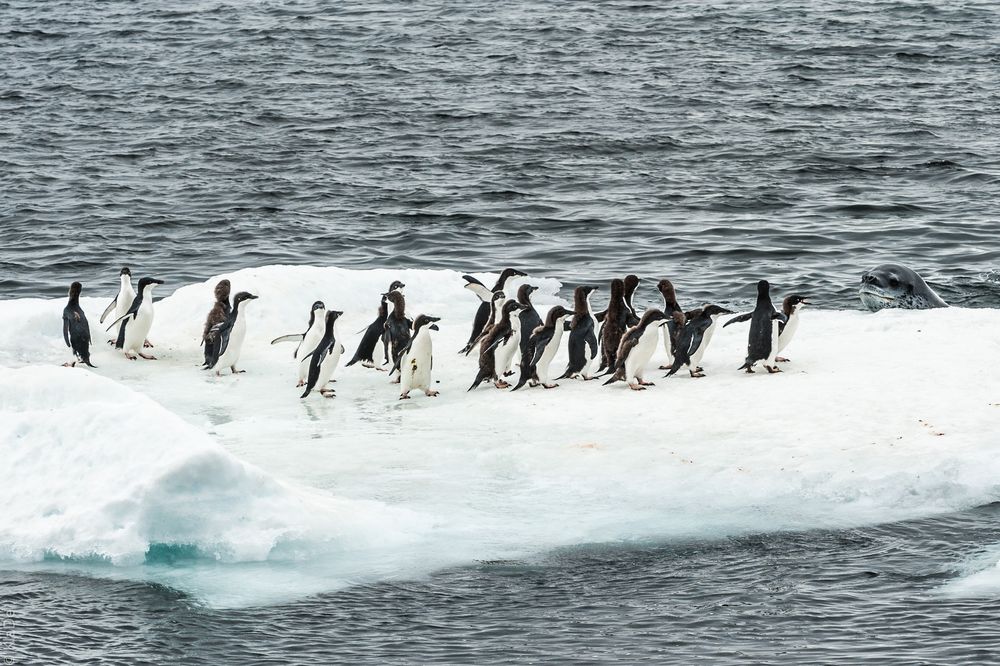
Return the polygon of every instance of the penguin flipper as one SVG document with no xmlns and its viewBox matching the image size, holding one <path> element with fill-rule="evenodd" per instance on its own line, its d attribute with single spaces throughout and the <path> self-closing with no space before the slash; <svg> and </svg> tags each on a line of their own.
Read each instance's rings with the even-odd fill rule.
<svg viewBox="0 0 1000 666">
<path fill-rule="evenodd" d="M 480 300 L 488 304 L 492 297 L 492 292 L 480 281 L 469 275 L 462 275 L 463 279 L 467 282 L 463 287 L 475 293 Z"/>
<path fill-rule="evenodd" d="M 107 317 L 115 308 L 117 304 L 117 295 L 105 309 L 102 314 L 98 322 L 102 324 Z"/>
<path fill-rule="evenodd" d="M 65 343 L 67 347 L 72 347 L 69 333 L 70 327 L 70 323 L 69 319 L 64 312 L 63 319 L 63 335 Z"/>
<path fill-rule="evenodd" d="M 131 309 L 130 311 L 124 314 L 120 317 L 115 320 L 108 326 L 106 330 L 109 331 L 117 324 L 124 321 L 129 317 L 134 315 L 134 313 Z"/>
<path fill-rule="evenodd" d="M 733 323 L 739 323 L 748 321 L 753 317 L 753 312 L 749 312 L 730 319 L 723 325 L 723 329 Z"/>
<path fill-rule="evenodd" d="M 285 342 L 301 342 L 304 338 L 304 334 L 291 334 L 287 335 L 284 335 L 274 339 L 269 343 L 272 345 Z"/>
<path fill-rule="evenodd" d="M 781 325 L 787 323 L 788 317 L 782 312 L 775 311 L 771 316 L 771 320 L 774 321 L 776 320 L 779 321 Z"/>
</svg>

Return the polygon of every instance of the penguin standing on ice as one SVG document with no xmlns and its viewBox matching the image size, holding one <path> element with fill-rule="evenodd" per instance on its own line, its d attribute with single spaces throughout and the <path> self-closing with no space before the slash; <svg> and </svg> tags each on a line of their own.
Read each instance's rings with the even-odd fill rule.
<svg viewBox="0 0 1000 666">
<path fill-rule="evenodd" d="M 625 297 L 625 284 L 623 280 L 615 278 L 611 283 L 611 293 L 608 308 L 605 312 L 603 324 L 600 330 L 601 362 L 598 372 L 602 371 L 606 368 L 613 372 L 616 365 L 616 355 L 622 336 L 627 328 L 630 312 Z"/>
<path fill-rule="evenodd" d="M 787 297 L 783 300 L 782 313 L 786 316 L 786 321 L 780 323 L 779 328 L 778 345 L 776 354 L 780 354 L 787 346 L 791 341 L 798 327 L 800 317 L 799 312 L 802 307 L 809 304 L 808 297 L 795 294 Z M 789 359 L 780 356 L 776 356 L 776 362 L 789 362 Z"/>
<path fill-rule="evenodd" d="M 633 303 L 634 295 L 640 283 L 640 278 L 633 274 L 629 274 L 624 279 L 625 292 L 624 297 L 625 303 L 628 310 L 627 322 L 627 326 L 630 327 L 638 325 L 640 321 L 640 317 Z"/>
<path fill-rule="evenodd" d="M 401 353 L 411 339 L 412 321 L 405 314 L 405 298 L 399 290 L 389 292 L 386 297 L 393 306 L 393 310 L 389 313 L 384 327 L 388 337 L 390 346 L 390 357 L 393 365 L 398 364 Z M 392 383 L 399 383 L 398 374 Z"/>
<path fill-rule="evenodd" d="M 637 325 L 630 328 L 622 337 L 616 356 L 616 363 L 611 377 L 604 385 L 608 385 L 618 381 L 625 381 L 632 390 L 645 390 L 645 387 L 654 385 L 653 382 L 644 382 L 644 368 L 651 358 L 656 348 L 659 336 L 659 327 L 667 323 L 667 316 L 660 310 L 653 308 L 645 311 Z"/>
<path fill-rule="evenodd" d="M 596 322 L 590 306 L 590 297 L 598 288 L 594 286 L 578 286 L 574 292 L 574 316 L 570 323 L 569 350 L 569 361 L 565 371 L 558 379 L 581 377 L 585 380 L 595 379 L 589 373 L 590 366 L 598 353 L 598 343 L 596 333 Z"/>
<path fill-rule="evenodd" d="M 760 280 L 757 285 L 757 300 L 755 308 L 752 312 L 731 319 L 724 326 L 749 320 L 751 322 L 748 343 L 748 349 L 745 363 L 739 369 L 750 373 L 754 373 L 753 367 L 761 361 L 768 373 L 777 373 L 782 371 L 776 364 L 776 356 L 778 347 L 779 325 L 788 319 L 783 314 L 776 311 L 770 298 L 769 291 L 769 283 L 765 280 Z"/>
<path fill-rule="evenodd" d="M 235 368 L 240 356 L 246 333 L 246 306 L 240 307 L 243 303 L 257 299 L 257 296 L 247 292 L 238 292 L 233 300 L 233 309 L 224 321 L 214 326 L 209 334 L 214 354 L 208 365 L 208 369 L 215 369 L 216 376 L 221 376 L 221 369 L 227 367 L 235 374 L 246 372 Z"/>
<path fill-rule="evenodd" d="M 219 351 L 214 348 L 215 340 L 210 338 L 209 334 L 213 327 L 224 322 L 231 312 L 231 306 L 229 301 L 231 289 L 231 283 L 227 278 L 218 282 L 214 290 L 215 298 L 215 304 L 208 314 L 203 331 L 202 344 L 204 348 L 204 367 L 209 367 L 212 359 L 217 357 Z"/>
<path fill-rule="evenodd" d="M 704 377 L 704 371 L 700 364 L 714 333 L 719 317 L 733 312 L 718 305 L 707 305 L 686 314 L 674 313 L 675 321 L 680 322 L 686 319 L 683 324 L 677 324 L 681 329 L 674 351 L 674 358 L 673 363 L 665 377 L 669 377 L 677 372 L 682 366 L 687 366 L 692 377 L 697 378 Z"/>
<path fill-rule="evenodd" d="M 517 310 L 523 310 L 527 308 L 513 299 L 504 303 L 501 313 L 501 318 L 487 333 L 480 344 L 479 371 L 476 378 L 468 390 L 473 390 L 483 381 L 492 380 L 497 389 L 504 389 L 510 386 L 499 374 L 500 370 L 519 345 L 519 321 L 516 316 Z"/>
<path fill-rule="evenodd" d="M 525 283 L 519 287 L 516 300 L 527 308 L 520 311 L 517 316 L 520 322 L 519 331 L 519 353 L 522 360 L 527 356 L 530 361 L 530 354 L 528 350 L 530 337 L 536 328 L 543 323 L 531 300 L 531 294 L 539 288 Z M 508 376 L 512 374 L 509 366 L 503 369 L 503 375 Z"/>
<path fill-rule="evenodd" d="M 70 287 L 68 301 L 63 311 L 63 335 L 66 345 L 72 349 L 75 357 L 81 362 L 90 367 L 96 367 L 91 362 L 90 357 L 91 335 L 89 323 L 79 302 L 82 286 L 80 282 L 73 282 Z M 69 367 L 75 367 L 77 360 L 63 365 Z"/>
<path fill-rule="evenodd" d="M 154 310 L 152 292 L 156 285 L 163 284 L 163 280 L 147 277 L 139 279 L 138 292 L 127 311 L 111 323 L 108 330 L 118 325 L 119 329 L 115 345 L 116 349 L 122 349 L 128 359 L 134 360 L 139 356 L 148 360 L 156 360 L 155 356 L 143 354 L 140 350 L 148 343 L 146 339 L 154 319 Z"/>
<path fill-rule="evenodd" d="M 462 276 L 466 281 L 465 288 L 469 289 L 477 295 L 481 302 L 474 319 L 473 326 L 469 339 L 466 345 L 459 353 L 467 355 L 475 346 L 487 326 L 487 322 L 491 315 L 491 309 L 493 302 L 492 294 L 501 291 L 506 291 L 506 287 L 509 280 L 515 277 L 527 275 L 523 271 L 507 267 L 500 275 L 492 290 L 487 288 L 482 282 L 469 275 Z"/>
<path fill-rule="evenodd" d="M 383 344 L 383 365 L 389 361 L 389 355 L 388 351 L 389 339 L 385 325 L 388 315 L 388 294 L 394 291 L 401 291 L 406 285 L 400 281 L 396 280 L 391 283 L 387 291 L 382 294 L 376 318 L 365 330 L 354 356 L 345 366 L 349 367 L 359 362 L 365 367 L 383 370 L 374 360 L 375 349 L 380 339 Z"/>
<path fill-rule="evenodd" d="M 558 350 L 564 329 L 564 320 L 575 313 L 562 306 L 555 306 L 548 311 L 544 325 L 535 328 L 531 335 L 526 353 L 522 352 L 519 381 L 512 390 L 517 390 L 529 382 L 532 387 L 540 384 L 547 389 L 555 388 L 559 385 L 549 381 L 549 368 L 552 360 Z"/>
<path fill-rule="evenodd" d="M 131 283 L 131 272 L 129 267 L 125 266 L 120 271 L 120 286 L 119 291 L 102 313 L 98 323 L 103 324 L 105 320 L 109 315 L 113 315 L 112 321 L 121 317 L 126 313 L 135 297 L 135 292 Z"/>
<path fill-rule="evenodd" d="M 293 354 L 293 358 L 299 359 L 299 352 L 309 349 L 314 349 L 323 335 L 325 327 L 326 308 L 322 301 L 315 301 L 311 307 L 307 328 L 304 334 L 291 334 L 278 337 L 271 341 L 272 345 L 283 342 L 299 342 Z M 307 359 L 303 358 L 298 361 L 298 376 L 297 387 L 304 386 L 308 375 L 309 363 Z"/>
<path fill-rule="evenodd" d="M 306 387 L 304 392 L 299 398 L 305 399 L 314 389 L 318 389 L 322 396 L 328 398 L 336 397 L 334 390 L 326 388 L 338 363 L 344 346 L 336 338 L 336 321 L 343 313 L 339 311 L 328 311 L 325 318 L 323 335 L 315 347 L 302 359 L 309 362 L 309 369 Z"/>
<path fill-rule="evenodd" d="M 429 397 L 436 397 L 440 392 L 429 388 L 432 382 L 431 371 L 433 366 L 432 347 L 430 332 L 439 330 L 436 322 L 441 318 L 424 315 L 419 315 L 414 322 L 414 333 L 401 355 L 399 365 L 401 390 L 400 399 L 410 399 L 409 393 L 413 390 L 421 390 Z"/>
<path fill-rule="evenodd" d="M 662 327 L 663 335 L 663 345 L 667 358 L 666 364 L 660 366 L 659 369 L 668 370 L 672 367 L 674 358 L 674 350 L 686 319 L 684 312 L 677 301 L 675 289 L 670 280 L 663 279 L 656 285 L 664 301 L 663 312 L 668 316 L 668 323 Z M 681 316 L 677 316 L 678 312 Z"/>
</svg>

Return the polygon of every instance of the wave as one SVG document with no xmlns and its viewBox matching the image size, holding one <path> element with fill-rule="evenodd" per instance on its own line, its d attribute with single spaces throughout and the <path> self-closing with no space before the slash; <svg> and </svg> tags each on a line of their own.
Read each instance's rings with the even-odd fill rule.
<svg viewBox="0 0 1000 666">
<path fill-rule="evenodd" d="M 199 370 L 199 334 L 217 278 L 183 287 L 159 301 L 151 336 L 159 361 L 130 362 L 103 344 L 106 334 L 94 326 L 96 371 L 56 367 L 67 358 L 59 327 L 62 300 L 26 299 L 0 302 L 0 566 L 56 569 L 163 582 L 213 606 L 266 603 L 368 581 L 422 575 L 439 567 L 482 559 L 528 558 L 556 547 L 727 536 L 776 530 L 852 526 L 909 518 L 985 504 L 1000 496 L 1000 464 L 995 455 L 999 397 L 988 392 L 1000 351 L 994 335 L 1000 316 L 996 310 L 883 311 L 878 313 L 806 310 L 783 375 L 736 373 L 745 350 L 746 329 L 734 325 L 718 332 L 704 360 L 706 379 L 671 378 L 643 393 L 565 380 L 557 391 L 465 391 L 475 372 L 474 360 L 458 355 L 478 303 L 453 271 L 268 266 L 226 274 L 235 288 L 260 295 L 250 306 L 242 375 L 217 377 Z M 433 370 L 442 396 L 399 402 L 384 373 L 355 367 L 337 370 L 337 398 L 299 400 L 291 346 L 270 346 L 271 338 L 303 330 L 310 304 L 318 298 L 346 313 L 341 330 L 350 354 L 383 291 L 394 278 L 406 283 L 408 310 L 441 316 Z M 116 281 L 109 275 L 108 294 L 89 284 L 83 304 L 94 325 Z M 557 280 L 534 279 L 539 310 L 561 302 Z"/>
</svg>

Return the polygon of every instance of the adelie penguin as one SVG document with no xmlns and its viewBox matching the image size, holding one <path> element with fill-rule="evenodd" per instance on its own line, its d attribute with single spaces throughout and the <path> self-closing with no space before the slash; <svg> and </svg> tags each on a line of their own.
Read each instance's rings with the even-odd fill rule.
<svg viewBox="0 0 1000 666">
<path fill-rule="evenodd" d="M 499 291 L 506 291 L 508 281 L 519 276 L 526 276 L 524 272 L 511 268 L 506 268 L 500 275 L 493 288 L 489 289 L 480 281 L 469 275 L 462 276 L 466 281 L 465 287 L 477 295 L 481 302 L 474 319 L 472 330 L 466 345 L 459 353 L 466 355 L 474 348 L 486 327 L 491 313 L 491 307 L 493 302 L 492 295 Z"/>
<path fill-rule="evenodd" d="M 430 332 L 439 330 L 436 322 L 441 318 L 425 315 L 419 315 L 414 322 L 414 332 L 409 342 L 401 352 L 398 368 L 400 372 L 401 400 L 410 398 L 409 393 L 413 390 L 422 390 L 427 397 L 435 397 L 440 393 L 430 388 L 432 382 L 431 373 L 433 365 L 432 344 Z"/>
<path fill-rule="evenodd" d="M 162 280 L 144 276 L 138 283 L 138 292 L 127 311 L 110 324 L 109 329 L 119 326 L 115 347 L 123 350 L 127 358 L 134 360 L 139 356 L 148 360 L 155 360 L 155 356 L 145 354 L 140 351 L 144 345 L 154 319 L 154 309 L 152 292 L 156 285 L 163 284 Z"/>
<path fill-rule="evenodd" d="M 574 292 L 574 316 L 570 323 L 569 350 L 569 360 L 566 370 L 558 379 L 581 377 L 585 380 L 595 379 L 589 373 L 590 367 L 598 352 L 598 347 L 596 333 L 596 322 L 590 306 L 590 297 L 597 288 L 593 286 L 578 286 Z"/>
<path fill-rule="evenodd" d="M 388 336 L 390 348 L 390 356 L 393 366 L 397 364 L 403 350 L 411 339 L 412 321 L 405 315 L 405 299 L 401 291 L 392 291 L 387 294 L 388 301 L 393 305 L 393 309 L 388 315 L 384 328 Z M 398 374 L 392 383 L 399 383 Z M 390 372 L 390 378 L 395 373 Z"/>
<path fill-rule="evenodd" d="M 129 267 L 126 266 L 121 269 L 119 274 L 120 284 L 119 291 L 106 308 L 99 319 L 99 323 L 103 324 L 106 318 L 111 316 L 113 321 L 119 319 L 126 314 L 134 301 L 136 293 L 131 284 L 131 272 Z M 144 347 L 150 347 L 154 346 L 148 340 L 144 340 Z M 115 345 L 115 340 L 110 340 L 109 344 Z"/>
<path fill-rule="evenodd" d="M 206 319 L 203 331 L 202 342 L 204 349 L 204 367 L 209 367 L 212 359 L 217 357 L 219 351 L 214 348 L 216 341 L 210 338 L 210 331 L 216 326 L 224 322 L 231 312 L 230 298 L 231 284 L 227 278 L 218 282 L 214 290 L 215 302 Z"/>
<path fill-rule="evenodd" d="M 624 280 L 615 278 L 611 283 L 611 292 L 608 306 L 600 332 L 601 363 L 598 372 L 605 370 L 613 371 L 616 366 L 616 358 L 618 349 L 622 336 L 628 327 L 630 311 L 625 297 L 626 289 Z"/>
<path fill-rule="evenodd" d="M 782 322 L 787 321 L 785 315 L 776 311 L 770 298 L 769 291 L 769 284 L 766 280 L 762 280 L 757 283 L 757 300 L 755 308 L 752 312 L 736 317 L 728 321 L 725 326 L 739 322 L 750 321 L 750 327 L 747 356 L 744 364 L 739 369 L 753 374 L 753 367 L 758 363 L 762 362 L 766 370 L 770 373 L 777 373 L 782 371 L 776 365 L 776 356 L 778 347 L 779 327 Z"/>
<path fill-rule="evenodd" d="M 510 386 L 499 374 L 501 370 L 517 348 L 519 343 L 519 321 L 516 315 L 517 311 L 527 308 L 513 299 L 504 303 L 500 319 L 487 333 L 480 344 L 479 365 L 479 371 L 476 378 L 468 390 L 471 391 L 484 381 L 492 380 L 497 389 L 504 389 Z"/>
<path fill-rule="evenodd" d="M 662 328 L 663 334 L 663 345 L 667 358 L 667 363 L 659 367 L 659 369 L 668 370 L 673 366 L 674 349 L 677 343 L 686 319 L 684 312 L 677 301 L 675 288 L 669 279 L 661 279 L 657 287 L 664 301 L 663 312 L 668 316 L 668 323 Z"/>
<path fill-rule="evenodd" d="M 518 313 L 519 325 L 519 353 L 522 361 L 527 355 L 530 359 L 529 346 L 529 340 L 532 334 L 542 323 L 541 319 L 531 300 L 531 294 L 539 288 L 525 283 L 518 288 L 517 301 L 527 307 Z M 502 369 L 504 377 L 512 374 L 509 367 Z"/>
<path fill-rule="evenodd" d="M 73 282 L 70 287 L 68 301 L 63 311 L 63 335 L 66 345 L 71 348 L 77 360 L 63 365 L 74 368 L 77 362 L 81 362 L 90 367 L 96 367 L 91 362 L 90 357 L 91 335 L 89 323 L 79 302 L 82 286 L 80 282 Z"/>
<path fill-rule="evenodd" d="M 667 323 L 668 317 L 661 311 L 654 308 L 645 311 L 637 325 L 630 328 L 622 337 L 616 355 L 616 364 L 612 369 L 613 375 L 604 385 L 608 385 L 618 381 L 625 381 L 632 390 L 643 390 L 654 383 L 644 381 L 644 369 L 652 357 L 659 339 L 659 328 Z"/>
<path fill-rule="evenodd" d="M 779 326 L 778 344 L 776 354 L 780 354 L 789 344 L 797 331 L 800 317 L 799 312 L 804 305 L 809 305 L 808 297 L 795 294 L 787 297 L 783 300 L 782 313 L 786 316 L 786 321 L 780 323 Z M 781 356 L 776 356 L 776 362 L 787 362 L 790 360 Z"/>
<path fill-rule="evenodd" d="M 700 364 L 715 331 L 718 319 L 722 316 L 734 312 L 717 305 L 707 305 L 686 314 L 674 312 L 673 316 L 676 324 L 682 328 L 675 347 L 673 363 L 665 377 L 669 377 L 679 371 L 681 367 L 687 366 L 691 377 L 696 378 L 704 377 L 704 371 Z"/>
<path fill-rule="evenodd" d="M 547 389 L 555 388 L 559 385 L 549 380 L 549 370 L 551 362 L 558 350 L 564 329 L 564 320 L 575 313 L 562 306 L 555 306 L 548 311 L 544 325 L 538 327 L 531 333 L 527 350 L 522 352 L 519 380 L 512 390 L 518 390 L 527 383 L 533 387 L 540 384 Z"/>
<path fill-rule="evenodd" d="M 278 337 L 271 341 L 272 345 L 284 342 L 299 342 L 293 354 L 293 358 L 299 359 L 298 364 L 298 380 L 296 386 L 300 387 L 305 385 L 309 368 L 309 361 L 304 358 L 299 358 L 300 351 L 304 354 L 306 349 L 314 349 L 323 335 L 325 327 L 325 320 L 327 311 L 325 305 L 322 301 L 315 301 L 311 307 L 306 331 L 301 334 L 291 334 Z"/>
<path fill-rule="evenodd" d="M 212 343 L 213 355 L 208 364 L 208 369 L 214 369 L 217 376 L 221 376 L 221 369 L 228 367 L 233 374 L 245 372 L 237 369 L 236 365 L 240 357 L 246 334 L 246 303 L 259 297 L 247 292 L 238 292 L 234 298 L 232 310 L 223 322 L 215 325 L 208 334 Z"/>
<path fill-rule="evenodd" d="M 380 340 L 382 340 L 384 361 L 381 365 L 389 362 L 389 337 L 385 325 L 388 315 L 388 294 L 395 291 L 401 291 L 406 285 L 399 281 L 393 281 L 386 292 L 381 295 L 381 299 L 376 318 L 365 330 L 363 336 L 353 357 L 345 366 L 349 367 L 361 361 L 363 367 L 381 369 L 374 359 L 375 350 Z"/>
<path fill-rule="evenodd" d="M 336 339 L 336 322 L 343 312 L 337 311 L 328 311 L 325 318 L 323 335 L 317 344 L 303 359 L 309 363 L 308 377 L 305 390 L 299 398 L 305 399 L 314 389 L 318 389 L 322 396 L 328 398 L 336 397 L 334 390 L 326 388 L 338 363 L 344 346 Z"/>
</svg>

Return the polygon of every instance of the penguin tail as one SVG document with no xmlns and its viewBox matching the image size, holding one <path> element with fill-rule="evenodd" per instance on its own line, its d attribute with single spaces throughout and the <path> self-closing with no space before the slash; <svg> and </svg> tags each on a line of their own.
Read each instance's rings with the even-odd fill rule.
<svg viewBox="0 0 1000 666">
<path fill-rule="evenodd" d="M 675 362 L 671 367 L 668 373 L 664 375 L 664 378 L 668 378 L 678 372 L 680 368 L 684 363 L 675 361 Z"/>
<path fill-rule="evenodd" d="M 355 357 L 351 359 L 348 363 L 345 364 L 345 367 L 349 367 L 357 363 L 360 359 L 357 355 Z"/>
<path fill-rule="evenodd" d="M 609 385 L 618 381 L 618 377 L 616 375 L 612 375 L 612 377 L 602 384 L 605 386 Z"/>
<path fill-rule="evenodd" d="M 89 359 L 84 359 L 83 361 L 87 366 L 96 369 L 98 367 L 92 364 L 90 359 L 88 358 Z"/>
<path fill-rule="evenodd" d="M 477 376 L 476 380 L 472 384 L 468 390 L 469 391 L 473 390 L 483 382 L 486 378 L 486 374 L 480 372 Z"/>
<path fill-rule="evenodd" d="M 304 392 L 300 397 L 300 399 L 304 399 L 305 398 L 310 394 L 312 389 L 311 387 L 307 387 Z"/>
<path fill-rule="evenodd" d="M 530 373 L 526 372 L 522 370 L 518 381 L 516 385 L 512 389 L 512 391 L 516 391 L 522 387 L 527 383 Z"/>
<path fill-rule="evenodd" d="M 743 364 L 738 370 L 746 370 L 751 368 L 753 364 L 752 362 L 748 360 L 748 361 Z"/>
<path fill-rule="evenodd" d="M 571 375 L 573 371 L 569 368 L 567 368 L 565 372 L 560 376 L 556 378 L 556 381 L 560 380 L 565 379 Z"/>
</svg>

